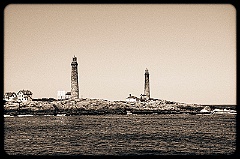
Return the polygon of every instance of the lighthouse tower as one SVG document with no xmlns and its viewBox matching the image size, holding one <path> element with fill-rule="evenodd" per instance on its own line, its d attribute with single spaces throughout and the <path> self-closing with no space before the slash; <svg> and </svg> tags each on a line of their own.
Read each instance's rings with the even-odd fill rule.
<svg viewBox="0 0 240 159">
<path fill-rule="evenodd" d="M 79 97 L 79 93 L 78 78 L 78 68 L 77 70 L 78 65 L 77 60 L 77 56 L 76 58 L 74 54 L 73 60 L 71 64 L 72 68 L 71 73 L 71 99 L 78 99 Z"/>
<path fill-rule="evenodd" d="M 151 99 L 150 98 L 150 92 L 149 79 L 149 73 L 147 68 L 146 67 L 145 74 L 145 80 L 144 91 L 144 95 L 145 95 L 147 100 Z"/>
</svg>

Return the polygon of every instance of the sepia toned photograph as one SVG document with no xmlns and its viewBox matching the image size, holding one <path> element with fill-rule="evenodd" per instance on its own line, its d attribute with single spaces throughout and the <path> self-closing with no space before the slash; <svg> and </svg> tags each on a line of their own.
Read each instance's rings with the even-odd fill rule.
<svg viewBox="0 0 240 159">
<path fill-rule="evenodd" d="M 234 155 L 236 150 L 236 119 L 237 113 L 236 100 L 236 9 L 232 4 L 8 4 L 4 10 L 4 94 L 3 98 L 4 106 L 4 151 L 7 155 L 16 156 L 83 156 L 87 155 L 94 156 L 187 155 Z"/>
</svg>

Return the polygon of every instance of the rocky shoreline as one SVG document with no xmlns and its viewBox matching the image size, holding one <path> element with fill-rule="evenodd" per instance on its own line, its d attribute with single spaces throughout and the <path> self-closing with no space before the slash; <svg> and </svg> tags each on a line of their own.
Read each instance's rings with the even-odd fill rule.
<svg viewBox="0 0 240 159">
<path fill-rule="evenodd" d="M 208 113 L 206 112 L 201 112 L 202 109 L 206 107 L 206 105 L 187 104 L 183 103 L 169 102 L 158 100 L 154 101 L 140 102 L 131 103 L 123 101 L 110 101 L 102 99 L 79 99 L 75 100 L 64 100 L 60 101 L 54 100 L 36 101 L 22 102 L 4 102 L 4 115 L 9 115 L 13 116 L 20 115 L 52 115 L 63 114 L 67 116 L 74 115 L 98 115 L 117 114 L 121 115 L 132 114 L 183 114 L 181 113 L 188 114 L 195 114 Z M 222 106 L 208 106 L 210 110 L 217 108 L 225 108 L 236 109 L 236 107 Z"/>
<path fill-rule="evenodd" d="M 119 114 L 124 115 L 129 113 L 136 114 L 165 114 L 194 113 L 198 112 L 205 107 L 204 106 L 198 105 L 193 105 L 181 104 L 171 103 L 173 104 L 164 103 L 161 101 L 154 101 L 142 102 L 130 103 L 123 101 L 111 101 L 100 99 L 79 99 L 75 100 L 51 101 L 30 101 L 25 103 L 9 102 L 5 102 L 4 107 L 4 114 L 13 116 L 18 115 L 49 115 L 66 114 L 67 116 L 72 115 L 92 115 L 115 114 Z"/>
</svg>

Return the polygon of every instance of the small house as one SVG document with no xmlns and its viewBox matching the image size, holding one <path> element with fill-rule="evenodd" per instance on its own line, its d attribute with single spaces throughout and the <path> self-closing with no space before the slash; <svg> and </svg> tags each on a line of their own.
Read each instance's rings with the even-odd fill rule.
<svg viewBox="0 0 240 159">
<path fill-rule="evenodd" d="M 22 101 L 23 102 L 32 101 L 32 92 L 28 90 L 20 90 L 17 94 L 18 100 Z"/>
<path fill-rule="evenodd" d="M 4 100 L 7 101 L 16 101 L 17 99 L 17 94 L 14 92 L 8 92 L 4 94 Z"/>
<path fill-rule="evenodd" d="M 140 101 L 138 100 L 140 99 L 135 96 L 131 96 L 133 95 L 129 94 L 129 97 L 126 98 L 126 102 L 134 103 L 138 101 Z"/>
<path fill-rule="evenodd" d="M 58 91 L 57 94 L 57 98 L 58 100 L 62 100 L 66 98 L 66 92 L 64 91 Z"/>
<path fill-rule="evenodd" d="M 71 92 L 67 92 L 65 95 L 65 99 L 70 99 L 71 97 Z"/>
</svg>

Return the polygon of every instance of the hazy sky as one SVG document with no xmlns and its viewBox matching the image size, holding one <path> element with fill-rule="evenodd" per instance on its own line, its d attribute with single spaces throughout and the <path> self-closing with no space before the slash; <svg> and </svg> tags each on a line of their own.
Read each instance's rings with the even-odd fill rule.
<svg viewBox="0 0 240 159">
<path fill-rule="evenodd" d="M 78 64 L 80 96 L 87 98 L 98 98 L 112 100 L 124 100 L 130 94 L 138 96 L 144 92 L 144 72 L 147 67 L 150 74 L 150 85 L 151 97 L 187 103 L 208 104 L 236 104 L 236 9 L 231 5 L 210 4 L 178 5 L 154 4 L 101 4 L 57 5 L 53 4 L 43 5 L 16 5 L 12 4 L 7 6 L 4 13 L 4 92 L 12 91 L 17 92 L 21 89 L 30 89 L 33 93 L 33 98 L 52 97 L 56 98 L 58 90 L 70 91 L 71 60 L 74 55 L 78 58 Z"/>
</svg>

